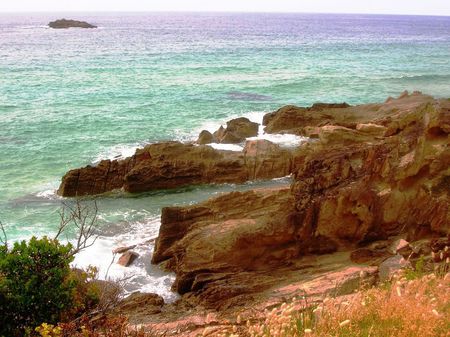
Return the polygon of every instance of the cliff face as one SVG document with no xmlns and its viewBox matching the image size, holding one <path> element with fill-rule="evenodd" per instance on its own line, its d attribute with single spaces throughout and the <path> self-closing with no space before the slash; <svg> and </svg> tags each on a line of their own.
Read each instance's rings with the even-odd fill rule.
<svg viewBox="0 0 450 337">
<path fill-rule="evenodd" d="M 167 208 L 163 210 L 162 223 L 153 258 L 154 263 L 164 262 L 166 268 L 175 271 L 177 277 L 174 288 L 188 300 L 218 308 L 251 294 L 263 292 L 284 280 L 284 274 L 305 255 L 330 253 L 339 250 L 351 250 L 362 245 L 402 233 L 412 240 L 430 236 L 446 235 L 450 233 L 450 208 L 449 204 L 450 182 L 450 102 L 415 93 L 388 100 L 385 104 L 325 108 L 340 112 L 349 121 L 360 121 L 347 126 L 330 124 L 335 119 L 327 117 L 326 125 L 315 126 L 318 139 L 298 148 L 292 159 L 293 184 L 288 188 L 249 191 L 242 193 L 234 192 L 195 206 Z M 302 117 L 298 124 L 288 124 L 288 130 L 309 128 Z M 282 109 L 269 116 L 272 121 L 284 113 Z"/>
<path fill-rule="evenodd" d="M 448 233 L 450 224 L 449 192 L 450 162 L 449 134 L 450 130 L 450 100 L 435 100 L 430 97 L 416 94 L 373 106 L 361 106 L 358 111 L 363 112 L 367 109 L 376 112 L 376 117 L 372 120 L 370 129 L 378 130 L 376 133 L 363 131 L 366 127 L 360 124 L 354 129 L 330 126 L 322 127 L 319 133 L 320 141 L 303 148 L 304 155 L 297 163 L 294 173 L 295 181 L 292 188 L 298 220 L 307 232 L 306 237 L 313 235 L 325 236 L 344 246 L 380 238 L 402 231 L 408 231 L 411 238 L 419 237 L 431 232 Z"/>
</svg>

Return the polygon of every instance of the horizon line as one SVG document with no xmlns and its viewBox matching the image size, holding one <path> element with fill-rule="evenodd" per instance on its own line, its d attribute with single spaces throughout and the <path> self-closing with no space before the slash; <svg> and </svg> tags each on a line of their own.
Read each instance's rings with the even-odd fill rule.
<svg viewBox="0 0 450 337">
<path fill-rule="evenodd" d="M 450 17 L 450 14 L 428 14 L 406 13 L 379 13 L 357 12 L 311 12 L 293 11 L 289 12 L 283 11 L 239 11 L 235 10 L 225 11 L 191 10 L 125 10 L 107 10 L 103 11 L 91 10 L 37 10 L 35 11 L 0 11 L 0 15 L 15 14 L 58 14 L 69 13 L 92 14 L 155 14 L 164 13 L 168 14 L 172 13 L 183 14 L 202 14 L 200 13 L 209 14 L 320 14 L 331 15 L 329 14 L 338 15 L 371 15 L 378 16 L 382 15 L 393 16 L 421 16 L 444 17 Z"/>
</svg>

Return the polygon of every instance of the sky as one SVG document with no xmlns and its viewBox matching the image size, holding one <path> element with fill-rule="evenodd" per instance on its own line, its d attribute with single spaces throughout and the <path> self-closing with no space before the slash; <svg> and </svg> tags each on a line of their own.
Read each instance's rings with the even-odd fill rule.
<svg viewBox="0 0 450 337">
<path fill-rule="evenodd" d="M 215 11 L 238 12 L 295 12 L 318 13 L 357 13 L 390 14 L 433 15 L 443 15 L 450 16 L 450 0 L 0 0 L 0 12 L 25 12 L 48 11 L 62 12 L 79 11 L 124 11 L 128 12 L 143 11 Z"/>
</svg>

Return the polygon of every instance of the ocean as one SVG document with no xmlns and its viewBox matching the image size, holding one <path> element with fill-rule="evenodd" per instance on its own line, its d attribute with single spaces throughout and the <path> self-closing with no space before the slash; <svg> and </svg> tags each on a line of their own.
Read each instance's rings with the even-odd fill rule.
<svg viewBox="0 0 450 337">
<path fill-rule="evenodd" d="M 213 131 L 222 123 L 234 117 L 245 116 L 259 122 L 264 114 L 287 104 L 305 106 L 317 102 L 345 102 L 352 104 L 384 101 L 388 96 L 397 96 L 404 90 L 417 90 L 439 97 L 450 97 L 450 17 L 308 14 L 138 13 L 0 14 L 0 221 L 4 224 L 10 242 L 45 235 L 54 235 L 60 220 L 61 199 L 55 193 L 63 174 L 69 169 L 95 163 L 102 159 L 133 155 L 136 147 L 164 140 L 194 141 L 202 129 Z M 104 277 L 112 258 L 111 250 L 118 246 L 138 244 L 139 260 L 129 269 L 113 265 L 108 274 L 112 277 L 129 276 L 127 291 L 139 290 L 159 293 L 169 300 L 177 298 L 169 289 L 174 276 L 150 264 L 153 245 L 145 242 L 158 236 L 161 207 L 194 203 L 226 191 L 279 184 L 280 180 L 239 185 L 204 186 L 134 195 L 114 193 L 96 199 L 99 210 L 99 238 L 96 243 L 78 256 L 75 263 L 82 267 L 91 264 L 100 266 L 100 276 Z M 96 29 L 53 30 L 46 27 L 48 22 L 63 17 L 84 20 L 100 27 Z M 285 146 L 298 144 L 298 138 L 286 136 L 283 140 Z"/>
</svg>

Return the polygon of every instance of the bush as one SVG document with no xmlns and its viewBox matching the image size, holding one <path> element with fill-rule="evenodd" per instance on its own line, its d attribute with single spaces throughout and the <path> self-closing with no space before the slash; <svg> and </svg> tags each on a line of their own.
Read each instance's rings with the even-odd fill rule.
<svg viewBox="0 0 450 337">
<path fill-rule="evenodd" d="M 44 322 L 52 324 L 70 319 L 76 316 L 80 311 L 85 310 L 90 306 L 94 305 L 98 296 L 92 288 L 87 285 L 91 275 L 78 271 L 74 271 L 70 268 L 70 264 L 73 260 L 72 247 L 71 243 L 64 245 L 57 240 L 45 237 L 38 239 L 34 237 L 28 242 L 15 243 L 12 249 L 8 249 L 6 244 L 0 247 L 0 313 L 0 336 L 8 337 L 32 335 L 35 327 Z"/>
</svg>

